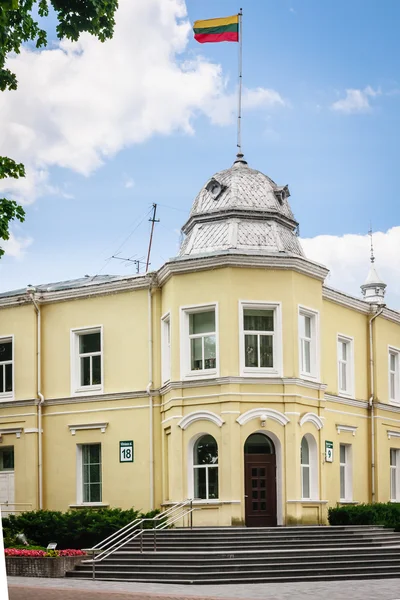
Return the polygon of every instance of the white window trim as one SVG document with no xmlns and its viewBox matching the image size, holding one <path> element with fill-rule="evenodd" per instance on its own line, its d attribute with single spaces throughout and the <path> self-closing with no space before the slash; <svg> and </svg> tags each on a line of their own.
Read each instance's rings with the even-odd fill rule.
<svg viewBox="0 0 400 600">
<path fill-rule="evenodd" d="M 355 392 L 354 385 L 355 381 L 354 370 L 354 337 L 338 333 L 337 336 L 337 362 L 338 384 L 338 395 L 350 398 L 355 398 Z M 340 389 L 340 368 L 339 347 L 339 343 L 343 343 L 347 344 L 348 353 L 348 357 L 346 362 L 348 367 L 347 372 L 348 389 L 345 391 Z"/>
<path fill-rule="evenodd" d="M 73 329 L 70 330 L 70 344 L 71 352 L 70 363 L 71 385 L 71 396 L 82 396 L 103 394 L 104 390 L 104 355 L 103 332 L 103 325 L 97 325 L 95 326 L 90 326 Z M 80 386 L 80 373 L 79 350 L 79 336 L 83 334 L 97 333 L 100 332 L 101 364 L 101 384 L 89 386 Z"/>
<path fill-rule="evenodd" d="M 394 450 L 396 453 L 396 466 L 392 466 L 390 463 L 390 478 L 389 485 L 390 487 L 389 492 L 390 502 L 400 502 L 400 449 L 394 448 L 390 448 L 390 451 Z M 395 480 L 396 478 L 395 485 L 396 489 L 395 490 L 395 495 L 393 498 L 391 480 L 392 482 L 392 469 L 396 470 L 395 471 Z"/>
<path fill-rule="evenodd" d="M 400 406 L 400 349 L 392 346 L 388 346 L 388 398 L 389 404 Z M 390 355 L 394 353 L 397 357 L 397 376 L 395 380 L 395 386 L 396 398 L 391 400 L 390 383 L 391 376 L 390 361 Z"/>
<path fill-rule="evenodd" d="M 220 446 L 217 437 L 210 433 L 204 431 L 197 434 L 189 440 L 188 449 L 187 461 L 188 471 L 187 470 L 188 478 L 188 497 L 199 503 L 218 503 L 222 501 L 218 498 L 219 499 L 199 499 L 194 497 L 194 448 L 197 441 L 202 437 L 206 435 L 211 435 L 215 440 L 217 444 L 218 452 L 218 461 L 217 465 L 209 465 L 218 468 L 218 495 L 220 496 L 221 489 L 220 488 L 220 465 L 219 458 Z M 208 491 L 208 481 L 207 483 L 207 493 Z"/>
<path fill-rule="evenodd" d="M 2 401 L 15 400 L 15 352 L 14 335 L 12 334 L 10 335 L 4 335 L 0 337 L 0 343 L 7 342 L 11 341 L 12 345 L 12 390 L 11 392 L 6 392 L 0 393 L 0 402 Z"/>
<path fill-rule="evenodd" d="M 309 461 L 308 465 L 309 471 L 309 477 L 310 495 L 307 499 L 303 495 L 303 465 L 300 459 L 301 487 L 301 495 L 302 501 L 315 501 L 319 500 L 318 473 L 319 466 L 318 461 L 318 452 L 317 443 L 313 435 L 309 434 L 306 434 L 302 437 L 305 437 L 308 443 L 309 451 Z M 302 439 L 301 437 L 300 443 L 301 445 Z"/>
<path fill-rule="evenodd" d="M 243 300 L 239 300 L 239 341 L 240 363 L 240 375 L 243 377 L 269 377 L 283 376 L 283 355 L 282 332 L 282 317 L 281 302 L 270 302 Z M 245 349 L 244 326 L 244 309 L 267 310 L 274 310 L 273 354 L 274 358 L 274 368 L 258 367 L 245 367 Z"/>
<path fill-rule="evenodd" d="M 353 502 L 353 485 L 352 452 L 352 444 L 341 443 L 339 446 L 339 469 L 344 465 L 345 477 L 345 494 L 343 497 L 339 489 L 340 502 Z M 345 450 L 345 463 L 340 462 L 340 446 L 344 446 Z M 339 477 L 339 486 L 340 484 L 340 475 Z"/>
<path fill-rule="evenodd" d="M 298 341 L 299 363 L 299 373 L 301 379 L 319 381 L 320 379 L 320 315 L 319 311 L 302 305 L 298 305 Z M 312 331 L 311 344 L 311 351 L 310 362 L 311 372 L 309 373 L 302 371 L 302 351 L 300 331 L 300 316 L 306 316 L 311 318 L 311 327 Z"/>
<path fill-rule="evenodd" d="M 167 311 L 161 318 L 161 384 L 164 385 L 170 381 L 171 381 L 171 335 L 172 331 L 171 326 L 171 313 Z M 167 323 L 169 323 L 169 344 L 167 337 Z"/>
<path fill-rule="evenodd" d="M 180 361 L 181 379 L 182 381 L 195 379 L 199 380 L 219 377 L 219 309 L 218 302 L 211 302 L 204 304 L 188 305 L 180 307 Z M 189 331 L 189 314 L 205 312 L 208 310 L 215 310 L 215 326 L 216 348 L 216 368 L 200 371 L 191 371 L 190 365 L 191 361 Z"/>
<path fill-rule="evenodd" d="M 100 445 L 101 449 L 101 486 L 102 498 L 103 496 L 103 448 L 101 442 L 95 442 L 91 443 L 83 443 L 77 444 L 76 449 L 76 506 L 107 506 L 109 505 L 102 502 L 83 502 L 83 466 L 82 462 L 83 458 L 82 453 L 82 447 L 88 445 Z"/>
</svg>

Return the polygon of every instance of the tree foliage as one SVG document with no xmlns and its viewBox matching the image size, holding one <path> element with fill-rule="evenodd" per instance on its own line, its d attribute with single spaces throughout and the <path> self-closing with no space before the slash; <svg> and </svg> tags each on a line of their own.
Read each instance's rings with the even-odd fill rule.
<svg viewBox="0 0 400 600">
<path fill-rule="evenodd" d="M 118 0 L 18 0 L 17 9 L 9 9 L 10 4 L 6 2 L 0 2 L 0 91 L 12 91 L 17 89 L 17 79 L 15 73 L 6 67 L 6 58 L 9 53 L 20 53 L 22 44 L 30 41 L 35 43 L 37 49 L 47 45 L 47 35 L 45 30 L 41 28 L 35 17 L 36 11 L 41 18 L 48 17 L 50 7 L 54 10 L 58 23 L 56 28 L 58 39 L 67 38 L 75 42 L 84 31 L 96 36 L 102 43 L 113 36 L 115 21 L 115 14 L 118 7 Z M 9 225 L 12 220 L 16 219 L 23 222 L 25 217 L 24 209 L 14 201 L 3 198 L 0 201 L 0 241 L 9 239 Z M 24 166 L 6 157 L 0 157 L 0 179 L 25 177 Z M 5 253 L 0 246 L 0 257 Z"/>
</svg>

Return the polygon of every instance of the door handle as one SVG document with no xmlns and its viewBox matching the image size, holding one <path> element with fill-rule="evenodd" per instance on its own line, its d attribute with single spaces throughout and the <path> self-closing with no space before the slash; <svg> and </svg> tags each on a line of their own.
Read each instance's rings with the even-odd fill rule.
<svg viewBox="0 0 400 600">
<path fill-rule="evenodd" d="M 248 495 L 244 495 L 244 498 L 248 498 Z"/>
</svg>

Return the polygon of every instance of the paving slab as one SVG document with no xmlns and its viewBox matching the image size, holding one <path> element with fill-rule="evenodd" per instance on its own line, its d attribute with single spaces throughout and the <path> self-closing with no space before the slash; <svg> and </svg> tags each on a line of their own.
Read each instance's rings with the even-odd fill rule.
<svg viewBox="0 0 400 600">
<path fill-rule="evenodd" d="M 254 600 L 341 600 L 400 600 L 400 579 L 317 582 L 265 584 L 193 585 L 153 584 L 130 582 L 119 582 L 64 579 L 51 579 L 16 577 L 8 577 L 8 583 L 10 600 L 154 600 L 234 600 L 239 599 Z"/>
</svg>

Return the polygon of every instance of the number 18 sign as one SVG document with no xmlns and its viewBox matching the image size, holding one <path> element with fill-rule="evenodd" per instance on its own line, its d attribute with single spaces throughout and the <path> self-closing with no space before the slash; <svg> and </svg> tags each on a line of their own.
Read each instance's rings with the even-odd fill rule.
<svg viewBox="0 0 400 600">
<path fill-rule="evenodd" d="M 124 462 L 134 462 L 134 454 L 133 441 L 120 441 L 119 443 L 120 453 L 120 457 L 119 459 L 121 463 Z"/>
</svg>

